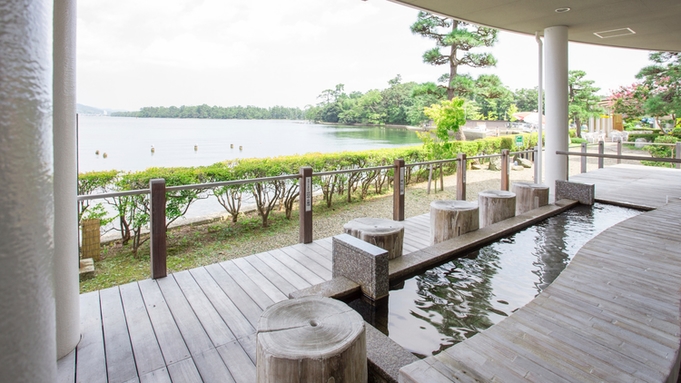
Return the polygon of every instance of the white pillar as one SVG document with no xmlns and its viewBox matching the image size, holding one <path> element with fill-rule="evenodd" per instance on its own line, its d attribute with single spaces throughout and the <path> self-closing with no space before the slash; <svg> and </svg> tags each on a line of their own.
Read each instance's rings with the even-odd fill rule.
<svg viewBox="0 0 681 383">
<path fill-rule="evenodd" d="M 568 121 L 568 37 L 566 26 L 547 27 L 544 32 L 545 58 L 545 81 L 546 87 L 545 92 L 546 102 L 546 147 L 545 174 L 546 184 L 555 192 L 555 180 L 567 180 L 567 157 L 563 155 L 557 155 L 555 151 L 567 151 L 569 142 Z"/>
<path fill-rule="evenodd" d="M 76 87 L 76 0 L 62 0 L 54 2 L 54 75 L 53 79 L 54 99 L 54 204 L 55 224 L 54 228 L 56 321 L 57 337 L 57 359 L 65 356 L 75 348 L 80 338 L 78 229 L 77 200 L 77 188 Z"/>
<path fill-rule="evenodd" d="M 53 270 L 53 182 L 52 109 L 52 0 L 0 0 L 2 19 L 0 23 L 0 144 L 0 286 L 0 379 L 4 382 L 55 382 L 57 377 L 56 357 L 55 305 Z"/>
</svg>

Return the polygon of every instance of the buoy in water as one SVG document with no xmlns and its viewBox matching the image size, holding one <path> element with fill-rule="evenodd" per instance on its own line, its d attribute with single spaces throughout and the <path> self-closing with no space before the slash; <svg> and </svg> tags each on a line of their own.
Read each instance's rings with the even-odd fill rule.
<svg viewBox="0 0 681 383">
<path fill-rule="evenodd" d="M 230 144 L 230 148 L 234 149 L 232 148 L 234 148 L 234 144 Z"/>
<path fill-rule="evenodd" d="M 100 154 L 100 151 L 98 150 L 96 150 L 95 154 L 98 155 Z"/>
<path fill-rule="evenodd" d="M 153 145 L 151 145 L 151 153 L 154 153 L 155 151 L 155 149 Z"/>
<path fill-rule="evenodd" d="M 194 151 L 197 151 L 198 149 L 198 145 L 194 145 Z"/>
<path fill-rule="evenodd" d="M 240 151 L 243 150 L 243 146 L 239 146 L 239 149 Z"/>
<path fill-rule="evenodd" d="M 103 158 L 107 158 L 108 156 L 106 152 L 105 151 L 102 155 Z"/>
</svg>

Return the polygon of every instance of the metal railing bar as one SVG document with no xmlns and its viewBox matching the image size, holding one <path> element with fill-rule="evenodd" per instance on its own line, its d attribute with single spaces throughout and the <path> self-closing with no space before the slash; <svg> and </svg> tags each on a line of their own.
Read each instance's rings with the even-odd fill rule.
<svg viewBox="0 0 681 383">
<path fill-rule="evenodd" d="M 139 189 L 127 191 L 106 193 L 94 194 L 81 195 L 77 196 L 77 201 L 81 201 L 98 199 L 102 199 L 120 197 L 148 194 L 150 193 L 150 189 Z"/>
<path fill-rule="evenodd" d="M 297 174 L 289 174 L 291 175 L 286 175 L 270 177 L 266 177 L 242 180 L 225 181 L 209 183 L 185 185 L 168 187 L 165 189 L 168 191 L 176 191 L 192 189 L 210 189 L 218 187 L 227 186 L 231 186 L 245 184 L 280 180 L 295 179 L 299 179 L 301 175 Z"/>
<path fill-rule="evenodd" d="M 606 154 L 589 153 L 573 152 L 560 151 L 556 151 L 556 154 L 563 155 L 574 155 L 588 157 L 606 158 L 615 159 L 634 160 L 638 161 L 641 160 L 657 162 L 681 163 L 681 159 L 665 158 L 650 157 L 636 156 L 622 156 Z"/>
<path fill-rule="evenodd" d="M 393 169 L 396 167 L 393 165 L 388 165 L 384 166 L 364 168 L 347 169 L 332 171 L 315 173 L 311 173 L 313 177 L 320 176 L 324 176 L 340 174 L 359 172 L 363 172 L 379 170 Z"/>
</svg>

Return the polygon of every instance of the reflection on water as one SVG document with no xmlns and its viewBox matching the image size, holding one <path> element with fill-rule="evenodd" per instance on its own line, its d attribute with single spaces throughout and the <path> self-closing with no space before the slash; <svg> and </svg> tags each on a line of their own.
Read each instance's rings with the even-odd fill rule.
<svg viewBox="0 0 681 383">
<path fill-rule="evenodd" d="M 598 204 L 593 207 L 580 206 L 501 240 L 465 257 L 448 262 L 404 281 L 403 287 L 394 287 L 389 296 L 388 333 L 391 338 L 408 350 L 421 357 L 433 355 L 497 323 L 530 301 L 551 283 L 567 265 L 576 252 L 588 241 L 602 231 L 615 224 L 640 213 L 631 209 Z"/>
</svg>

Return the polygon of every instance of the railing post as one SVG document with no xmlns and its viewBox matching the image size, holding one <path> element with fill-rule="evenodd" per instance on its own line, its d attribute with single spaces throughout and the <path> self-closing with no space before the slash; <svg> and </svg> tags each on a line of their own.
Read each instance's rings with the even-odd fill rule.
<svg viewBox="0 0 681 383">
<path fill-rule="evenodd" d="M 535 184 L 539 184 L 539 168 L 538 164 L 534 163 L 534 182 Z M 531 161 L 535 162 L 535 158 L 536 158 L 535 154 L 538 150 L 538 146 L 535 146 L 533 151 L 530 155 L 531 159 Z"/>
<path fill-rule="evenodd" d="M 581 173 L 586 173 L 587 171 L 587 158 L 586 156 L 582 156 L 580 157 L 581 165 Z M 587 152 L 587 143 L 582 141 L 581 146 L 581 153 L 586 154 Z M 568 156 L 568 160 L 569 162 L 569 158 Z"/>
<path fill-rule="evenodd" d="M 622 155 L 622 143 L 621 139 L 617 141 L 617 155 L 620 156 Z M 621 164 L 621 160 L 619 157 L 617 160 L 617 164 Z"/>
<path fill-rule="evenodd" d="M 441 163 L 439 167 L 440 175 L 440 191 L 444 191 L 444 181 L 443 168 L 443 164 Z"/>
<path fill-rule="evenodd" d="M 503 149 L 501 155 L 501 190 L 508 191 L 509 189 L 509 149 Z"/>
<path fill-rule="evenodd" d="M 675 158 L 681 160 L 681 142 L 677 142 L 675 148 L 676 152 L 675 153 Z M 675 165 L 677 169 L 681 169 L 681 163 L 676 163 L 676 165 Z"/>
<path fill-rule="evenodd" d="M 466 171 L 467 165 L 466 154 L 462 153 L 458 153 L 457 158 L 457 200 L 466 200 Z"/>
<path fill-rule="evenodd" d="M 152 279 L 162 278 L 167 276 L 166 260 L 167 256 L 166 233 L 166 184 L 164 179 L 152 179 L 150 182 L 150 189 L 151 193 L 150 198 L 150 243 L 151 275 Z"/>
<path fill-rule="evenodd" d="M 312 177 L 313 169 L 308 166 L 300 167 L 299 196 L 299 243 L 311 243 L 313 240 L 313 225 L 312 202 Z"/>
<path fill-rule="evenodd" d="M 598 153 L 600 154 L 604 154 L 604 143 L 603 141 L 599 141 L 598 146 Z M 598 168 L 601 169 L 604 167 L 604 159 L 603 157 L 599 157 L 598 160 Z"/>
<path fill-rule="evenodd" d="M 432 164 L 429 164 L 429 172 L 427 188 L 427 194 L 429 195 L 431 190 L 431 186 L 432 178 L 433 167 Z"/>
<path fill-rule="evenodd" d="M 393 220 L 398 221 L 404 221 L 405 191 L 405 163 L 403 159 L 396 159 L 394 162 L 395 170 L 394 181 L 393 204 Z"/>
</svg>

